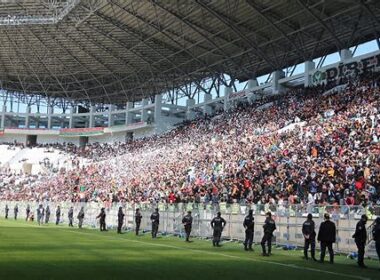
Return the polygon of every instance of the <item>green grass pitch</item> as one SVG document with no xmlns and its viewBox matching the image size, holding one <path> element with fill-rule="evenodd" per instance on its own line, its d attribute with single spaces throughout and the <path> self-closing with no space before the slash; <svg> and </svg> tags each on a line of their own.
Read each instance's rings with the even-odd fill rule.
<svg viewBox="0 0 380 280">
<path fill-rule="evenodd" d="M 302 260 L 302 250 L 292 251 L 286 251 L 274 248 L 272 257 L 260 257 L 260 249 L 257 245 L 254 252 L 246 252 L 242 250 L 242 244 L 232 242 L 223 244 L 222 248 L 213 248 L 210 241 L 194 239 L 194 243 L 187 243 L 176 237 L 162 237 L 152 240 L 148 234 L 136 237 L 131 233 L 117 235 L 115 231 L 101 232 L 91 229 L 85 229 L 69 228 L 65 226 L 45 225 L 40 227 L 35 224 L 20 221 L 6 220 L 0 219 L 0 279 L 6 280 L 11 279 L 66 279 L 70 280 L 81 279 L 160 279 L 164 280 L 177 279 L 193 279 L 197 280 L 210 279 L 277 279 L 281 280 L 290 279 L 294 280 L 361 279 L 380 279 L 379 262 L 374 260 L 367 260 L 368 269 L 364 270 L 357 267 L 355 261 L 342 256 L 336 257 L 336 265 L 323 264 Z"/>
</svg>

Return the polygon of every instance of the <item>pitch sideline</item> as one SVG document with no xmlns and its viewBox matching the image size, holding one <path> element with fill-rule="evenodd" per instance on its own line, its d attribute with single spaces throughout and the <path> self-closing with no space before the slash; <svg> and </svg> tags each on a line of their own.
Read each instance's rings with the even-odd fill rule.
<svg viewBox="0 0 380 280">
<path fill-rule="evenodd" d="M 205 251 L 201 250 L 183 247 L 158 243 L 153 243 L 137 240 L 126 238 L 121 238 L 114 236 L 110 236 L 98 235 L 91 232 L 81 232 L 75 231 L 68 229 L 63 229 L 73 233 L 96 236 L 101 236 L 107 238 L 111 238 L 117 240 L 124 240 L 129 242 L 152 246 L 163 247 L 175 249 L 180 250 L 186 250 L 199 253 L 205 253 L 211 255 L 217 255 L 222 256 L 227 258 L 231 258 L 251 261 L 264 263 L 301 270 L 309 271 L 328 274 L 343 277 L 362 280 L 371 280 L 371 278 L 354 275 L 352 275 L 324 270 L 313 268 L 306 267 L 302 267 L 292 264 L 287 264 L 278 262 L 263 260 L 254 259 L 237 256 L 216 252 Z"/>
<path fill-rule="evenodd" d="M 183 247 L 158 243 L 152 243 L 139 240 L 135 240 L 127 238 L 123 238 L 115 236 L 104 235 L 100 235 L 89 231 L 85 232 L 76 230 L 72 230 L 67 228 L 60 227 L 56 229 L 61 229 L 67 232 L 86 235 L 98 236 L 106 238 L 110 238 L 116 240 L 122 240 L 127 241 L 133 243 L 137 243 L 145 245 L 160 247 L 169 248 L 180 250 L 185 250 L 200 253 L 205 253 L 210 255 L 214 255 L 221 256 L 228 258 L 245 260 L 250 261 L 269 264 L 301 270 L 321 273 L 354 279 L 365 280 L 371 280 L 371 278 L 354 275 L 347 274 L 314 268 L 306 267 L 301 267 L 297 265 L 293 264 L 287 264 L 279 262 L 255 259 L 238 256 L 230 255 L 222 253 L 217 252 L 203 251 L 202 250 Z M 42 228 L 48 229 L 48 227 L 42 227 L 32 224 L 24 224 L 31 227 L 39 228 L 44 229 Z M 88 228 L 87 230 L 93 230 Z"/>
</svg>

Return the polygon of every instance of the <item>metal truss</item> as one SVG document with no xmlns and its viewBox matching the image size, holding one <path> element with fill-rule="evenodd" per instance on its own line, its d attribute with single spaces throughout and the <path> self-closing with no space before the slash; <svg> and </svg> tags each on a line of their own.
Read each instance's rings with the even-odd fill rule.
<svg viewBox="0 0 380 280">
<path fill-rule="evenodd" d="M 42 1 L 14 0 L 2 0 L 0 3 L 0 8 L 2 4 L 18 4 L 22 9 L 21 13 L 17 10 L 9 10 L 8 15 L 0 16 L 0 26 L 27 25 L 33 25 L 56 24 L 59 22 L 75 8 L 80 2 L 80 0 L 46 0 Z"/>
<path fill-rule="evenodd" d="M 230 77 L 229 85 L 235 88 L 234 81 L 242 82 L 278 70 L 287 69 L 287 76 L 292 75 L 296 64 L 332 53 L 380 37 L 380 1 L 348 0 L 343 1 L 301 0 L 292 1 L 284 0 L 271 1 L 263 0 L 110 0 L 13 0 L 0 2 L 0 86 L 7 92 L 14 92 L 54 100 L 66 99 L 64 105 L 81 102 L 85 104 L 119 104 L 151 97 L 159 93 L 165 93 L 169 102 L 174 102 L 183 96 L 197 99 L 212 88 L 213 94 L 220 94 L 220 86 L 227 83 L 224 77 Z"/>
</svg>

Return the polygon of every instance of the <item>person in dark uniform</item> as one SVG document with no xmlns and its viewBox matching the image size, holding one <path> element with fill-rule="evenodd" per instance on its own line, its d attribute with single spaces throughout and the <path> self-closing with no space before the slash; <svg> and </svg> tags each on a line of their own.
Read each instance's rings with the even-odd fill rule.
<svg viewBox="0 0 380 280">
<path fill-rule="evenodd" d="M 30 205 L 28 204 L 26 208 L 26 222 L 28 220 L 30 213 L 31 209 L 30 211 Z"/>
<path fill-rule="evenodd" d="M 18 205 L 16 204 L 14 208 L 14 219 L 17 220 L 18 213 L 19 209 L 18 211 Z"/>
<path fill-rule="evenodd" d="M 189 240 L 192 227 L 193 218 L 191 214 L 191 211 L 189 211 L 188 210 L 187 215 L 184 216 L 182 220 L 182 223 L 184 226 L 186 237 L 186 242 L 190 242 L 190 240 Z"/>
<path fill-rule="evenodd" d="M 315 261 L 316 261 L 315 254 L 315 237 L 316 239 L 315 225 L 314 221 L 312 219 L 312 214 L 308 214 L 307 219 L 303 224 L 302 228 L 302 232 L 304 236 L 304 257 L 307 261 L 308 259 L 308 253 L 309 245 L 311 248 L 311 258 Z"/>
<path fill-rule="evenodd" d="M 334 223 L 330 221 L 330 217 L 328 213 L 327 212 L 324 216 L 325 221 L 321 223 L 318 234 L 318 240 L 321 244 L 321 249 L 320 262 L 323 263 L 326 252 L 326 247 L 328 248 L 330 259 L 330 263 L 333 264 L 334 262 L 334 253 L 332 245 L 336 242 L 336 227 Z"/>
<path fill-rule="evenodd" d="M 264 232 L 264 234 L 261 242 L 262 252 L 262 256 L 270 256 L 271 254 L 271 248 L 273 233 L 276 229 L 275 221 L 273 220 L 272 215 L 270 212 L 267 212 L 266 215 L 266 219 L 263 226 Z M 266 248 L 265 246 L 267 242 L 268 249 L 268 253 L 266 253 Z"/>
<path fill-rule="evenodd" d="M 380 217 L 377 217 L 374 224 L 372 232 L 373 238 L 373 239 L 375 242 L 376 251 L 380 262 Z"/>
<path fill-rule="evenodd" d="M 81 229 L 82 228 L 85 215 L 84 211 L 84 207 L 81 207 L 81 208 L 77 216 L 78 220 L 78 227 Z"/>
<path fill-rule="evenodd" d="M 124 215 L 122 208 L 123 207 L 119 207 L 118 216 L 118 222 L 117 233 L 120 234 L 122 233 L 122 227 L 124 220 L 125 213 Z"/>
<path fill-rule="evenodd" d="M 159 214 L 159 210 L 157 207 L 154 212 L 151 215 L 150 220 L 151 218 L 152 228 L 152 238 L 156 238 L 157 236 L 159 225 L 159 220 L 160 216 Z"/>
<path fill-rule="evenodd" d="M 68 214 L 69 223 L 69 227 L 73 227 L 73 216 L 74 212 L 73 211 L 73 207 L 70 207 Z"/>
<path fill-rule="evenodd" d="M 216 217 L 213 218 L 211 222 L 211 226 L 213 230 L 213 246 L 216 247 L 214 246 L 220 247 L 220 241 L 222 233 L 223 230 L 226 224 L 226 220 L 221 217 L 221 213 L 219 212 L 218 212 Z"/>
<path fill-rule="evenodd" d="M 37 210 L 37 219 L 38 225 L 44 224 L 43 223 L 43 218 L 45 213 L 44 213 L 45 211 L 42 205 L 43 204 L 40 204 Z"/>
<path fill-rule="evenodd" d="M 253 242 L 254 230 L 254 223 L 253 210 L 249 210 L 248 214 L 245 218 L 243 224 L 243 225 L 245 229 L 245 233 L 244 250 L 246 251 L 251 250 L 249 251 L 253 251 L 252 246 Z"/>
<path fill-rule="evenodd" d="M 97 217 L 98 219 L 99 217 L 100 227 L 100 231 L 107 231 L 106 228 L 106 221 L 105 223 L 106 215 L 105 208 L 101 208 L 101 211 Z"/>
<path fill-rule="evenodd" d="M 356 245 L 358 249 L 358 263 L 359 267 L 363 268 L 367 268 L 368 267 L 364 264 L 365 244 L 366 246 L 367 236 L 366 224 L 369 218 L 365 215 L 361 215 L 361 220 L 357 223 L 355 232 L 353 236 L 352 237 L 354 238 Z"/>
<path fill-rule="evenodd" d="M 47 204 L 45 211 L 45 223 L 48 224 L 50 219 L 51 211 L 50 212 L 50 208 Z"/>
<path fill-rule="evenodd" d="M 8 219 L 9 212 L 9 208 L 7 204 L 6 203 L 5 210 L 5 219 Z"/>
<path fill-rule="evenodd" d="M 135 213 L 135 217 L 136 229 L 135 227 L 136 237 L 139 233 L 140 225 L 141 225 L 142 215 L 139 208 L 137 208 Z"/>
<path fill-rule="evenodd" d="M 59 225 L 60 222 L 61 212 L 60 206 L 57 206 L 56 211 L 56 225 Z"/>
</svg>

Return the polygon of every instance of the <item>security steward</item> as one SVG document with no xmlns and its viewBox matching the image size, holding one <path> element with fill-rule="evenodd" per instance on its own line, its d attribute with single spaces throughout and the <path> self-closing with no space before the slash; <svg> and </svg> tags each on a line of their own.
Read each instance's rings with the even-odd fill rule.
<svg viewBox="0 0 380 280">
<path fill-rule="evenodd" d="M 262 250 L 262 256 L 270 256 L 271 254 L 271 249 L 273 233 L 276 229 L 276 225 L 274 219 L 273 221 L 272 214 L 269 212 L 266 213 L 266 218 L 265 222 L 263 226 L 264 231 L 264 235 L 261 242 Z M 267 242 L 268 249 L 268 253 L 266 253 L 266 249 L 265 245 Z"/>
<path fill-rule="evenodd" d="M 56 211 L 56 224 L 57 226 L 60 222 L 61 212 L 60 206 L 57 206 Z"/>
<path fill-rule="evenodd" d="M 193 218 L 191 214 L 193 213 L 190 210 L 189 212 L 188 210 L 187 215 L 184 216 L 182 220 L 182 223 L 184 226 L 186 237 L 186 242 L 190 242 L 190 240 L 189 240 L 192 227 Z"/>
<path fill-rule="evenodd" d="M 139 233 L 140 225 L 141 225 L 142 215 L 139 208 L 137 208 L 135 213 L 135 217 L 136 229 L 135 227 L 136 237 Z"/>
<path fill-rule="evenodd" d="M 26 208 L 26 220 L 27 222 L 31 211 L 30 209 L 30 205 L 28 204 Z"/>
<path fill-rule="evenodd" d="M 9 212 L 9 208 L 7 204 L 5 207 L 5 219 L 8 219 Z"/>
<path fill-rule="evenodd" d="M 19 211 L 17 203 L 16 206 L 14 208 L 14 219 L 17 220 L 18 213 Z"/>
<path fill-rule="evenodd" d="M 369 218 L 365 215 L 361 215 L 361 220 L 357 223 L 355 232 L 353 236 L 352 237 L 354 238 L 356 245 L 358 249 L 358 263 L 359 267 L 363 268 L 367 268 L 368 267 L 364 264 L 365 244 L 366 246 L 367 236 L 366 224 Z"/>
<path fill-rule="evenodd" d="M 78 227 L 81 228 L 82 228 L 83 223 L 85 215 L 84 211 L 84 207 L 81 207 L 81 208 L 77 216 L 78 220 Z"/>
<path fill-rule="evenodd" d="M 159 218 L 160 220 L 159 210 L 157 207 L 154 212 L 151 215 L 150 220 L 151 218 L 152 228 L 152 238 L 156 238 L 157 236 L 159 225 Z"/>
<path fill-rule="evenodd" d="M 252 246 L 253 242 L 254 230 L 254 223 L 253 210 L 249 210 L 248 214 L 245 218 L 243 224 L 243 225 L 245 229 L 245 233 L 244 250 L 247 251 L 253 251 Z"/>
<path fill-rule="evenodd" d="M 221 247 L 220 242 L 222 232 L 226 224 L 226 220 L 221 217 L 221 213 L 219 212 L 218 212 L 216 217 L 213 218 L 211 222 L 211 226 L 213 230 L 213 246 L 220 247 Z"/>
<path fill-rule="evenodd" d="M 318 234 L 318 238 L 317 239 L 320 243 L 321 248 L 320 261 L 322 263 L 324 263 L 324 260 L 326 252 L 326 248 L 328 248 L 330 259 L 330 263 L 333 264 L 334 262 L 334 256 L 333 245 L 336 241 L 336 228 L 335 224 L 331 221 L 330 222 L 330 217 L 328 213 L 324 213 L 324 219 L 325 221 L 321 223 Z"/>
<path fill-rule="evenodd" d="M 107 231 L 106 226 L 106 221 L 105 223 L 106 217 L 106 215 L 105 208 L 101 208 L 101 212 L 99 214 L 96 218 L 98 219 L 99 218 L 100 227 L 100 231 Z"/>
<path fill-rule="evenodd" d="M 307 219 L 303 224 L 302 227 L 302 231 L 304 238 L 304 257 L 307 261 L 308 259 L 308 253 L 309 245 L 311 248 L 311 258 L 315 261 L 316 261 L 315 254 L 315 241 L 316 235 L 315 228 L 315 224 L 312 218 L 312 214 L 308 214 Z"/>
<path fill-rule="evenodd" d="M 117 233 L 120 234 L 122 233 L 122 227 L 124 220 L 125 213 L 124 215 L 122 208 L 123 207 L 119 207 L 118 214 L 118 222 Z"/>
<path fill-rule="evenodd" d="M 73 227 L 73 216 L 74 214 L 73 207 L 70 207 L 68 214 L 69 223 L 69 227 Z"/>
</svg>

